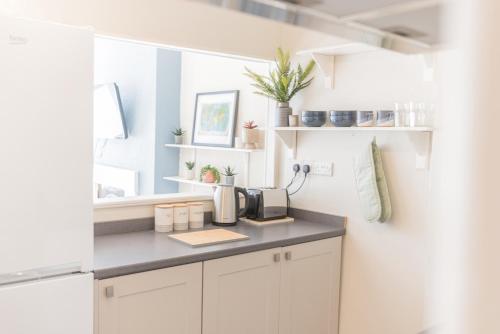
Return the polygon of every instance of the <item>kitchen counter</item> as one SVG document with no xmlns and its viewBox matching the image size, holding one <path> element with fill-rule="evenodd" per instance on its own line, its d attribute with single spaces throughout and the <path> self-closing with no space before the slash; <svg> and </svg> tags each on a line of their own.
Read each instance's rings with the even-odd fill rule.
<svg viewBox="0 0 500 334">
<path fill-rule="evenodd" d="M 276 224 L 261 226 L 240 222 L 235 226 L 223 228 L 249 236 L 248 240 L 238 241 L 195 248 L 168 237 L 167 233 L 157 233 L 152 230 L 96 236 L 94 242 L 94 271 L 96 279 L 102 279 L 202 261 L 235 255 L 250 252 L 341 236 L 345 234 L 345 218 L 341 217 L 294 209 L 296 220 L 292 223 Z M 212 225 L 206 225 L 205 229 L 220 228 Z"/>
</svg>

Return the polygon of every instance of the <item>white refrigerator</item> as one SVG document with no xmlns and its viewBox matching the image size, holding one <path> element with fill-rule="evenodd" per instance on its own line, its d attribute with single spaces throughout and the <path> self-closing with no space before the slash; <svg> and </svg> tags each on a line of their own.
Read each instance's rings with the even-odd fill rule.
<svg viewBox="0 0 500 334">
<path fill-rule="evenodd" d="M 0 334 L 92 334 L 93 302 L 93 282 L 92 167 L 93 31 L 86 29 L 0 16 Z"/>
</svg>

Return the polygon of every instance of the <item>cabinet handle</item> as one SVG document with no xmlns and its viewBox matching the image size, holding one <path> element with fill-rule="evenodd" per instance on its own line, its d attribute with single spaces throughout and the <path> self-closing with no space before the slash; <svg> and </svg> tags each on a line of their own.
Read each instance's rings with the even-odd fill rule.
<svg viewBox="0 0 500 334">
<path fill-rule="evenodd" d="M 109 286 L 105 288 L 105 296 L 108 298 L 114 297 L 114 288 L 113 286 Z"/>
<path fill-rule="evenodd" d="M 285 259 L 288 260 L 292 260 L 292 255 L 291 251 L 287 251 L 286 253 L 285 251 Z"/>
<path fill-rule="evenodd" d="M 280 262 L 280 253 L 277 253 L 273 255 L 273 258 L 274 262 Z"/>
</svg>

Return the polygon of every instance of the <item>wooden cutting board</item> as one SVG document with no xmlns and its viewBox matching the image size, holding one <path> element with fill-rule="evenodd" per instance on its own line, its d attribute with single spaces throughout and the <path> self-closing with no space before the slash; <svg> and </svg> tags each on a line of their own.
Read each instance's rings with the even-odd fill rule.
<svg viewBox="0 0 500 334">
<path fill-rule="evenodd" d="M 169 235 L 169 237 L 195 247 L 211 245 L 229 242 L 249 239 L 248 236 L 227 230 L 223 229 L 210 229 L 212 230 L 207 230 L 192 232 L 177 234 Z"/>
<path fill-rule="evenodd" d="M 273 224 L 287 223 L 291 223 L 295 221 L 293 217 L 284 217 L 286 218 L 282 218 L 264 221 L 259 221 L 247 218 L 240 218 L 239 217 L 240 221 L 248 223 L 254 225 L 259 226 L 263 226 Z"/>
</svg>

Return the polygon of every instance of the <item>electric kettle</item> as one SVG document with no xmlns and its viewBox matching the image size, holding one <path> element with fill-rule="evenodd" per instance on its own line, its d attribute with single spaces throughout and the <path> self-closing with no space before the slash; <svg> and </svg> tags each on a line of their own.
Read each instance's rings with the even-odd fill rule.
<svg viewBox="0 0 500 334">
<path fill-rule="evenodd" d="M 245 189 L 230 185 L 218 184 L 214 193 L 214 199 L 213 224 L 219 226 L 229 226 L 236 225 L 239 217 L 243 217 L 246 213 L 249 204 L 248 195 Z M 242 193 L 245 199 L 245 207 L 240 210 L 240 205 L 239 194 Z"/>
</svg>

